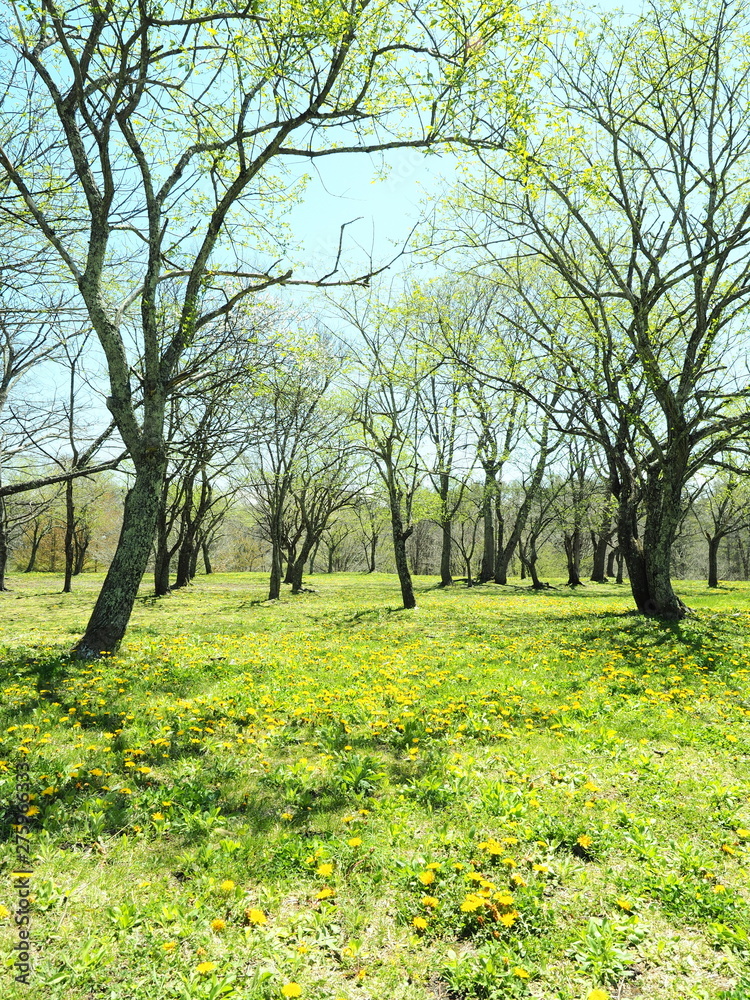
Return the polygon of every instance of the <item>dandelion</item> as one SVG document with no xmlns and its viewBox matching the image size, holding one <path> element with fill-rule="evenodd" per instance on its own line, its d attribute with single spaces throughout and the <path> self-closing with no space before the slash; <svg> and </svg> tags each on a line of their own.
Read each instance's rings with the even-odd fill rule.
<svg viewBox="0 0 750 1000">
<path fill-rule="evenodd" d="M 199 963 L 195 970 L 202 975 L 208 974 L 216 969 L 216 963 L 208 961 Z"/>
<path fill-rule="evenodd" d="M 233 891 L 235 887 L 235 882 L 230 879 L 225 879 L 220 883 L 220 887 L 221 891 L 225 893 L 229 893 Z"/>
<path fill-rule="evenodd" d="M 750 830 L 742 827 L 735 830 L 736 834 L 739 838 L 743 839 L 750 838 Z"/>
<path fill-rule="evenodd" d="M 353 837 L 349 838 L 347 842 L 350 847 L 357 847 L 361 846 L 362 842 L 362 837 Z"/>
<path fill-rule="evenodd" d="M 335 896 L 335 890 L 329 887 L 325 887 L 317 893 L 315 898 L 318 900 L 324 900 Z"/>
<path fill-rule="evenodd" d="M 0 919 L 6 919 L 11 915 L 11 911 L 6 907 L 0 903 Z"/>
<path fill-rule="evenodd" d="M 609 996 L 607 992 L 603 990 L 599 989 L 595 989 L 589 993 L 587 1000 L 609 1000 Z"/>
<path fill-rule="evenodd" d="M 293 813 L 288 811 L 281 813 L 281 819 L 286 820 L 284 821 L 289 821 L 293 819 Z"/>
<path fill-rule="evenodd" d="M 159 812 L 156 812 L 151 815 L 151 818 L 155 821 L 159 822 L 164 820 L 165 818 L 163 813 Z"/>
<path fill-rule="evenodd" d="M 426 895 L 422 897 L 421 901 L 423 905 L 429 908 L 435 908 L 439 906 L 439 901 L 437 897 Z"/>
<path fill-rule="evenodd" d="M 412 923 L 415 928 L 422 931 L 426 929 L 428 925 L 428 921 L 424 918 L 420 916 L 412 918 Z"/>
<path fill-rule="evenodd" d="M 615 902 L 618 907 L 628 913 L 632 912 L 633 904 L 628 900 L 626 898 L 620 897 Z"/>
<path fill-rule="evenodd" d="M 29 817 L 37 815 L 41 812 L 40 808 L 32 804 L 26 811 L 26 816 Z"/>
<path fill-rule="evenodd" d="M 254 908 L 250 908 L 245 911 L 246 917 L 251 924 L 256 925 L 263 925 L 267 923 L 267 918 L 264 912 L 260 909 Z"/>
<path fill-rule="evenodd" d="M 525 980 L 530 978 L 530 974 L 527 970 L 522 967 L 517 966 L 512 969 L 512 974 L 521 979 Z"/>
<path fill-rule="evenodd" d="M 588 849 L 593 844 L 593 840 L 588 834 L 583 834 L 577 838 L 576 842 L 581 848 Z"/>
<path fill-rule="evenodd" d="M 170 941 L 162 944 L 162 950 L 166 952 L 171 952 L 175 950 L 177 946 L 176 942 Z"/>
<path fill-rule="evenodd" d="M 316 868 L 316 873 L 322 877 L 327 877 L 333 874 L 334 867 L 332 863 L 323 863 Z"/>
<path fill-rule="evenodd" d="M 289 998 L 301 997 L 302 992 L 301 987 L 295 982 L 290 982 L 283 985 L 281 989 L 282 996 Z"/>
<path fill-rule="evenodd" d="M 210 927 L 216 932 L 223 931 L 226 926 L 226 921 L 220 918 L 216 918 L 211 921 Z"/>
<path fill-rule="evenodd" d="M 514 911 L 500 915 L 499 920 L 505 927 L 510 928 L 516 921 L 519 914 L 515 911 Z"/>
<path fill-rule="evenodd" d="M 476 894 L 468 894 L 460 905 L 461 911 L 466 913 L 473 912 L 485 905 L 485 900 Z"/>
<path fill-rule="evenodd" d="M 419 873 L 417 877 L 422 884 L 426 886 L 430 885 L 434 883 L 436 878 L 434 871 L 428 870 Z"/>
</svg>

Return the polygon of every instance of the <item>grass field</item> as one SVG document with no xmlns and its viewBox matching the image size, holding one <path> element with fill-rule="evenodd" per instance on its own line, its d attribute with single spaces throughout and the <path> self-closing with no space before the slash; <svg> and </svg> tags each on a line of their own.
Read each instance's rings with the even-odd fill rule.
<svg viewBox="0 0 750 1000">
<path fill-rule="evenodd" d="M 677 587 L 697 615 L 670 626 L 631 615 L 629 591 L 613 585 L 535 593 L 515 587 L 436 590 L 433 579 L 417 578 L 418 610 L 400 611 L 395 576 L 315 576 L 312 591 L 267 605 L 263 575 L 211 576 L 166 599 L 140 598 L 124 649 L 93 664 L 71 660 L 65 653 L 86 622 L 98 581 L 78 578 L 74 595 L 61 595 L 55 576 L 16 576 L 0 601 L 2 676 L 0 771 L 3 807 L 0 890 L 0 996 L 28 1000 L 265 1000 L 297 996 L 311 1000 L 490 1000 L 494 998 L 700 1000 L 750 1000 L 750 912 L 750 584 L 731 584 L 713 593 L 695 582 Z M 14 982 L 20 863 L 12 825 L 18 761 L 29 766 L 33 969 L 27 984 Z"/>
</svg>

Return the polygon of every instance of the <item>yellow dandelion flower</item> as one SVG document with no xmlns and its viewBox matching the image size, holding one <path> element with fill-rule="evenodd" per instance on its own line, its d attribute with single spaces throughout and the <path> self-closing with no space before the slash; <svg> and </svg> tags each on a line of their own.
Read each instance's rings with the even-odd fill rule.
<svg viewBox="0 0 750 1000">
<path fill-rule="evenodd" d="M 162 944 L 162 949 L 166 952 L 171 952 L 175 950 L 177 946 L 176 942 L 171 941 L 166 943 Z"/>
<path fill-rule="evenodd" d="M 235 887 L 235 882 L 230 879 L 225 879 L 220 883 L 220 887 L 221 891 L 225 893 L 229 893 L 233 891 Z"/>
<path fill-rule="evenodd" d="M 217 932 L 222 931 L 226 926 L 226 921 L 221 918 L 216 918 L 212 920 L 210 925 L 213 930 Z"/>
<path fill-rule="evenodd" d="M 334 867 L 332 863 L 323 863 L 316 868 L 316 873 L 322 877 L 327 877 L 333 874 Z"/>
<path fill-rule="evenodd" d="M 324 900 L 335 896 L 335 890 L 329 887 L 325 887 L 317 893 L 315 898 L 318 900 Z"/>
<path fill-rule="evenodd" d="M 743 839 L 750 838 L 750 830 L 743 828 L 738 828 L 735 832 L 737 836 Z"/>
<path fill-rule="evenodd" d="M 425 870 L 427 871 L 420 872 L 417 877 L 422 884 L 426 886 L 434 883 L 436 878 L 434 871 L 430 870 Z"/>
<path fill-rule="evenodd" d="M 200 974 L 204 975 L 210 973 L 216 969 L 216 963 L 208 961 L 197 964 L 196 971 Z"/>
<path fill-rule="evenodd" d="M 362 842 L 362 837 L 353 837 L 349 838 L 347 842 L 350 847 L 357 847 L 361 846 Z"/>
<path fill-rule="evenodd" d="M 517 911 L 512 911 L 512 912 L 501 914 L 499 918 L 500 922 L 506 927 L 510 927 L 516 922 L 518 915 Z"/>
<path fill-rule="evenodd" d="M 595 989 L 589 993 L 587 1000 L 609 1000 L 609 994 L 605 991 L 601 989 Z"/>
<path fill-rule="evenodd" d="M 293 818 L 293 813 L 288 811 L 281 813 L 281 819 L 288 821 L 292 820 Z"/>
<path fill-rule="evenodd" d="M 437 897 L 426 895 L 422 897 L 421 901 L 424 906 L 431 908 L 435 908 L 439 906 L 439 901 Z"/>
<path fill-rule="evenodd" d="M 0 919 L 6 919 L 11 915 L 11 911 L 6 907 L 0 903 Z"/>
<path fill-rule="evenodd" d="M 514 873 L 511 877 L 511 881 L 515 886 L 520 887 L 526 887 L 528 884 L 524 878 L 520 875 Z"/>
<path fill-rule="evenodd" d="M 289 998 L 301 997 L 302 993 L 301 987 L 295 982 L 290 982 L 283 985 L 281 989 L 282 996 Z"/>
<path fill-rule="evenodd" d="M 473 912 L 485 905 L 485 901 L 482 897 L 475 894 L 468 894 L 460 905 L 461 912 Z"/>
<path fill-rule="evenodd" d="M 615 902 L 618 907 L 626 912 L 631 912 L 633 908 L 633 904 L 628 900 L 626 898 L 620 897 Z"/>
<path fill-rule="evenodd" d="M 264 912 L 260 909 L 255 908 L 251 908 L 244 911 L 249 922 L 254 925 L 263 925 L 267 923 L 267 918 Z"/>
<path fill-rule="evenodd" d="M 40 808 L 32 804 L 26 811 L 26 816 L 30 817 L 37 815 L 41 812 Z"/>
<path fill-rule="evenodd" d="M 530 978 L 530 974 L 527 970 L 522 967 L 517 966 L 513 968 L 512 973 L 517 977 L 525 980 Z"/>
<path fill-rule="evenodd" d="M 428 925 L 428 921 L 424 918 L 420 916 L 412 918 L 412 925 L 419 930 L 425 930 Z"/>
<path fill-rule="evenodd" d="M 587 834 L 583 834 L 577 838 L 576 843 L 584 849 L 588 849 L 593 843 L 593 839 Z"/>
<path fill-rule="evenodd" d="M 159 812 L 156 812 L 151 814 L 151 818 L 155 821 L 163 821 L 165 818 L 163 813 Z"/>
</svg>

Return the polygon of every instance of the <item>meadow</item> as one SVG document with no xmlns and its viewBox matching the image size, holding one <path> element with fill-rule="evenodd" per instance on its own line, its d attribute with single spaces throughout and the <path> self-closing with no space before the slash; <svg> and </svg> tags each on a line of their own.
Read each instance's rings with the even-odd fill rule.
<svg viewBox="0 0 750 1000">
<path fill-rule="evenodd" d="M 418 609 L 399 610 L 396 577 L 353 575 L 312 576 L 309 592 L 268 604 L 261 574 L 215 575 L 159 601 L 142 591 L 123 649 L 94 663 L 72 660 L 66 652 L 85 624 L 101 576 L 77 578 L 73 595 L 61 595 L 56 576 L 13 576 L 13 592 L 0 595 L 2 844 L 0 848 L 0 995 L 11 1000 L 382 1000 L 496 1000 L 523 996 L 540 1000 L 749 1000 L 750 983 L 750 584 L 726 584 L 713 593 L 699 583 L 680 583 L 678 592 L 697 613 L 677 625 L 634 616 L 627 587 L 606 584 L 534 593 L 518 586 L 437 589 L 434 579 L 416 578 Z M 27 983 L 16 982 L 18 867 L 12 808 L 18 762 L 28 765 L 32 789 L 27 812 L 32 861 L 30 921 L 35 965 Z"/>
</svg>

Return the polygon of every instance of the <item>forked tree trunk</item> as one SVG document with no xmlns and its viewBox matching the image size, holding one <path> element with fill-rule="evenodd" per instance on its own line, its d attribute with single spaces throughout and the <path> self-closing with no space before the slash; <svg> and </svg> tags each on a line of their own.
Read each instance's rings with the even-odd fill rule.
<svg viewBox="0 0 750 1000">
<path fill-rule="evenodd" d="M 75 653 L 88 657 L 98 657 L 101 653 L 115 650 L 124 636 L 152 548 L 165 468 L 165 462 L 141 462 L 135 480 L 125 499 L 122 527 L 117 547 L 84 635 L 75 647 Z"/>
<path fill-rule="evenodd" d="M 591 582 L 603 583 L 607 582 L 607 576 L 613 575 L 613 571 L 607 563 L 607 549 L 609 544 L 610 536 L 605 532 L 596 533 L 592 530 L 591 537 L 593 552 L 593 561 L 592 572 L 590 578 Z"/>
<path fill-rule="evenodd" d="M 680 495 L 678 474 L 664 474 L 649 484 L 642 502 L 644 523 L 643 542 L 638 536 L 637 524 L 638 508 L 628 488 L 623 489 L 619 500 L 618 519 L 618 541 L 628 572 L 631 589 L 636 606 L 643 615 L 673 620 L 682 619 L 689 611 L 672 588 L 670 566 L 671 549 L 680 523 Z"/>
</svg>

